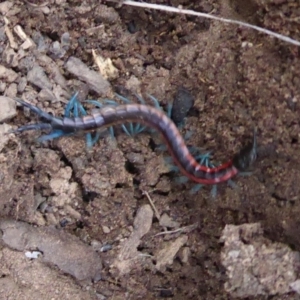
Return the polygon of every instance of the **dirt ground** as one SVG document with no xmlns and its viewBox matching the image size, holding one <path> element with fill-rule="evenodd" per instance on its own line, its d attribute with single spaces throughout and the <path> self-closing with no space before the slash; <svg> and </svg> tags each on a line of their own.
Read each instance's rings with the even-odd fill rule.
<svg viewBox="0 0 300 300">
<path fill-rule="evenodd" d="M 236 189 L 221 183 L 215 200 L 211 196 L 211 187 L 205 187 L 195 194 L 190 193 L 193 183 L 180 184 L 164 162 L 165 152 L 156 149 L 160 142 L 155 135 L 145 131 L 132 138 L 118 130 L 115 140 L 106 134 L 92 149 L 86 149 L 84 136 L 66 137 L 43 143 L 35 142 L 40 132 L 28 132 L 16 135 L 3 135 L 12 126 L 20 126 L 35 121 L 35 116 L 10 104 L 8 111 L 1 120 L 0 138 L 0 228 L 2 232 L 0 247 L 0 299 L 155 299 L 163 298 L 182 299 L 231 299 L 235 296 L 250 299 L 299 299 L 299 295 L 288 288 L 262 289 L 232 293 L 229 275 L 234 262 L 226 260 L 226 249 L 231 247 L 223 230 L 228 225 L 260 223 L 262 230 L 254 229 L 264 237 L 254 242 L 258 249 L 285 249 L 283 253 L 297 253 L 300 249 L 299 227 L 300 203 L 300 130 L 299 126 L 300 98 L 300 56 L 299 48 L 252 30 L 205 19 L 119 5 L 113 2 L 49 0 L 45 1 L 8 1 L 0 3 L 0 51 L 1 55 L 0 84 L 1 95 L 7 98 L 18 97 L 60 117 L 68 100 L 78 90 L 80 100 L 112 98 L 114 91 L 126 96 L 136 93 L 147 99 L 147 93 L 156 97 L 163 108 L 173 100 L 178 88 L 184 87 L 194 96 L 195 103 L 186 120 L 182 132 L 191 134 L 188 144 L 213 152 L 213 159 L 226 162 L 251 138 L 254 126 L 258 131 L 259 157 L 251 175 L 235 179 Z M 212 0 L 191 1 L 185 0 L 149 1 L 153 3 L 172 5 L 245 21 L 300 40 L 300 4 L 298 0 L 256 0 L 228 1 Z M 98 79 L 99 71 L 92 52 L 109 62 Z M 296 254 L 292 282 L 299 278 Z M 40 258 L 34 260 L 32 251 L 37 251 Z M 244 246 L 252 243 L 252 239 L 245 238 Z"/>
</svg>

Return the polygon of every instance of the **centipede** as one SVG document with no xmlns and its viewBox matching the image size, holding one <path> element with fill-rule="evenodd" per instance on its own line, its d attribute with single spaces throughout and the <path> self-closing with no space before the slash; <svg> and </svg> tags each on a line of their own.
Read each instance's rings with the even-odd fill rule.
<svg viewBox="0 0 300 300">
<path fill-rule="evenodd" d="M 141 123 L 158 131 L 161 135 L 175 163 L 183 174 L 191 180 L 200 184 L 213 185 L 228 181 L 234 177 L 239 173 L 248 170 L 256 159 L 257 155 L 256 131 L 254 131 L 252 141 L 244 147 L 228 161 L 218 166 L 212 167 L 204 166 L 197 162 L 190 152 L 179 130 L 175 124 L 163 111 L 151 106 L 143 104 L 127 104 L 115 106 L 106 106 L 89 115 L 78 117 L 56 117 L 20 99 L 14 99 L 20 104 L 39 116 L 42 122 L 34 124 L 30 124 L 22 126 L 10 132 L 17 133 L 29 130 L 46 130 L 50 131 L 58 130 L 68 134 L 74 134 L 80 132 L 87 132 L 128 122 L 134 122 Z"/>
</svg>

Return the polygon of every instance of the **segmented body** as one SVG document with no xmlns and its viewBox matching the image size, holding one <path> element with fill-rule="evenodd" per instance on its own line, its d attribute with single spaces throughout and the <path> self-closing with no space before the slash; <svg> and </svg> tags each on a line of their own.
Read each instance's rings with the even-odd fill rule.
<svg viewBox="0 0 300 300">
<path fill-rule="evenodd" d="M 256 158 L 256 142 L 246 147 L 241 151 L 242 155 L 238 154 L 233 159 L 228 162 L 216 167 L 209 167 L 199 164 L 190 153 L 178 129 L 172 120 L 166 116 L 164 112 L 156 108 L 150 106 L 138 104 L 130 104 L 115 106 L 111 106 L 105 107 L 93 114 L 81 117 L 69 118 L 57 118 L 21 100 L 16 100 L 20 103 L 39 115 L 47 122 L 34 125 L 25 125 L 14 132 L 19 132 L 31 129 L 45 128 L 53 130 L 60 130 L 66 133 L 74 133 L 78 131 L 90 131 L 95 130 L 101 127 L 105 127 L 128 122 L 136 122 L 145 124 L 155 129 L 161 133 L 175 162 L 185 176 L 198 183 L 203 184 L 209 184 L 213 185 L 218 183 L 227 181 L 236 175 L 240 171 L 248 167 Z"/>
</svg>

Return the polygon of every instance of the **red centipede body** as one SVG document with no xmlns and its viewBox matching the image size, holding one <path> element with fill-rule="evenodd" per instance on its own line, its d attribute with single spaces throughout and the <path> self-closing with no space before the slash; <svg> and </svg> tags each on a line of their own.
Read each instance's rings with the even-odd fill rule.
<svg viewBox="0 0 300 300">
<path fill-rule="evenodd" d="M 227 181 L 236 175 L 240 171 L 246 170 L 256 159 L 256 134 L 253 135 L 253 142 L 245 147 L 231 160 L 217 167 L 207 167 L 200 164 L 196 161 L 189 151 L 182 136 L 174 122 L 162 111 L 154 107 L 141 104 L 128 104 L 116 106 L 107 106 L 102 108 L 95 113 L 87 116 L 72 118 L 67 117 L 63 118 L 54 117 L 34 106 L 19 99 L 15 100 L 25 106 L 45 120 L 44 123 L 26 125 L 19 128 L 14 132 L 21 132 L 26 130 L 41 129 L 59 130 L 65 133 L 74 133 L 80 131 L 90 131 L 98 129 L 102 127 L 109 127 L 117 124 L 129 122 L 143 123 L 155 129 L 161 133 L 171 155 L 183 174 L 195 182 L 202 184 L 215 184 Z"/>
<path fill-rule="evenodd" d="M 166 144 L 176 164 L 180 169 L 183 174 L 195 182 L 203 184 L 215 184 L 229 180 L 238 173 L 238 170 L 231 161 L 217 167 L 211 168 L 199 164 L 190 153 L 177 127 L 171 119 L 166 116 L 164 112 L 156 108 L 150 106 L 138 104 L 127 104 L 114 107 L 105 107 L 96 113 L 80 118 L 65 118 L 61 119 L 55 118 L 52 121 L 53 128 L 68 131 L 72 130 L 75 131 L 82 130 L 87 131 L 94 130 L 100 127 L 115 125 L 119 123 L 130 122 L 134 122 L 143 123 L 157 130 L 161 133 Z"/>
</svg>

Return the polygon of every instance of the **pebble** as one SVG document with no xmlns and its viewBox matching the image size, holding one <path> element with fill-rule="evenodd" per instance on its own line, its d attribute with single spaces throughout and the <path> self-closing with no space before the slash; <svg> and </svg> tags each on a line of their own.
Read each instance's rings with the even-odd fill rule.
<svg viewBox="0 0 300 300">
<path fill-rule="evenodd" d="M 102 228 L 103 232 L 106 234 L 110 233 L 110 229 L 106 226 L 103 225 Z"/>
<path fill-rule="evenodd" d="M 174 221 L 165 213 L 161 216 L 161 217 L 159 221 L 160 226 L 170 228 L 179 228 L 180 224 L 178 222 Z"/>
<path fill-rule="evenodd" d="M 41 67 L 36 65 L 28 72 L 27 77 L 28 81 L 41 89 L 45 88 L 52 89 L 52 85 L 44 71 L 45 70 Z"/>
<path fill-rule="evenodd" d="M 0 82 L 0 92 L 3 93 L 4 93 L 5 90 L 7 85 L 6 84 L 5 82 Z"/>
<path fill-rule="evenodd" d="M 17 86 L 18 93 L 22 93 L 25 89 L 27 85 L 27 81 L 26 77 L 22 77 L 22 79 L 21 77 L 18 83 L 18 88 Z"/>
<path fill-rule="evenodd" d="M 7 48 L 3 53 L 3 61 L 7 66 L 16 67 L 18 66 L 18 62 L 20 58 L 19 58 L 17 54 L 12 48 Z"/>
<path fill-rule="evenodd" d="M 17 84 L 15 83 L 11 83 L 6 90 L 6 96 L 9 98 L 15 98 L 17 95 Z"/>
<path fill-rule="evenodd" d="M 8 69 L 2 65 L 0 65 L 0 79 L 4 80 L 5 81 L 10 83 L 15 81 L 18 77 L 19 76 L 16 72 L 11 69 Z"/>
<path fill-rule="evenodd" d="M 5 1 L 1 3 L 0 4 L 0 10 L 1 14 L 6 15 L 10 10 L 13 6 L 13 2 L 9 1 Z"/>
<path fill-rule="evenodd" d="M 110 90 L 110 83 L 106 80 L 103 77 L 100 73 L 93 70 L 89 69 L 90 68 L 79 59 L 75 57 L 70 57 L 65 65 L 66 68 L 68 72 L 77 77 L 81 80 L 87 83 L 90 88 L 94 91 L 100 95 L 107 95 Z"/>
<path fill-rule="evenodd" d="M 15 116 L 16 116 L 16 104 L 14 100 L 8 97 L 2 96 L 0 96 L 0 108 L 1 106 L 0 113 L 0 122 L 3 122 L 12 118 Z"/>
<path fill-rule="evenodd" d="M 66 205 L 64 208 L 69 215 L 78 220 L 81 218 L 81 214 L 70 206 L 71 205 Z"/>
</svg>

